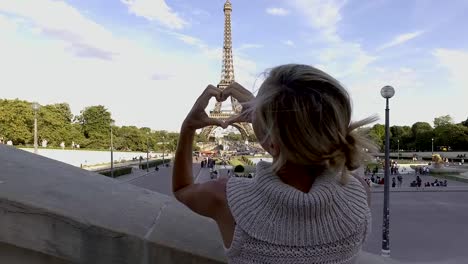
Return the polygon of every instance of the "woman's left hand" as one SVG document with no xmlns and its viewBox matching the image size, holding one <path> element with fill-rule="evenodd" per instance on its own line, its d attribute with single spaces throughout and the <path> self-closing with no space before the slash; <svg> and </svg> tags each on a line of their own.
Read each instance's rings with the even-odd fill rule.
<svg viewBox="0 0 468 264">
<path fill-rule="evenodd" d="M 212 85 L 208 85 L 208 86 L 203 92 L 197 100 L 193 106 L 191 110 L 185 119 L 183 123 L 182 127 L 186 129 L 194 130 L 208 126 L 213 125 L 220 126 L 225 128 L 225 122 L 219 119 L 214 119 L 209 117 L 204 109 L 208 106 L 209 101 L 212 97 L 216 98 L 217 102 L 222 100 L 221 96 L 222 96 L 221 90 Z"/>
</svg>

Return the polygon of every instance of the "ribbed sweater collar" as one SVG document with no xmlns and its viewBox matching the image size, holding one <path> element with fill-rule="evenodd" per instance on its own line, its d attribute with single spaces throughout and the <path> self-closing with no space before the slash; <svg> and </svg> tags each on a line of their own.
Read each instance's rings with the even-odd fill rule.
<svg viewBox="0 0 468 264">
<path fill-rule="evenodd" d="M 282 182 L 280 178 L 271 171 L 271 164 L 267 162 L 258 162 L 257 167 L 257 172 L 254 179 L 239 178 L 231 177 L 227 184 L 227 197 L 229 206 L 238 227 L 254 238 L 276 244 L 291 246 L 312 246 L 334 242 L 353 235 L 358 229 L 362 228 L 366 218 L 370 216 L 370 211 L 367 205 L 367 199 L 365 191 L 361 183 L 352 177 L 348 184 L 344 186 L 338 182 L 337 173 L 327 172 L 317 178 L 308 193 L 304 193 Z"/>
</svg>

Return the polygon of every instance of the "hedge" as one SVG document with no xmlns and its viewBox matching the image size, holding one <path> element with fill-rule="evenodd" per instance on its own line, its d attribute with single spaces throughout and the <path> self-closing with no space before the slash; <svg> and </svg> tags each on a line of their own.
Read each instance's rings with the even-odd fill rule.
<svg viewBox="0 0 468 264">
<path fill-rule="evenodd" d="M 254 162 L 248 158 L 244 156 L 241 156 L 241 160 L 246 164 L 252 166 L 254 166 Z"/>
<path fill-rule="evenodd" d="M 230 165 L 232 165 L 234 167 L 238 165 L 243 165 L 245 164 L 241 161 L 240 160 L 231 158 L 230 162 L 229 160 Z"/>
<path fill-rule="evenodd" d="M 117 177 L 129 174 L 132 172 L 132 167 L 122 167 L 120 168 L 115 168 L 113 174 L 114 178 L 118 178 Z M 108 171 L 100 172 L 98 173 L 105 176 L 111 177 L 111 172 L 109 169 Z"/>
<path fill-rule="evenodd" d="M 159 160 L 155 160 L 151 161 L 148 162 L 149 168 L 155 167 L 163 164 L 164 163 L 166 164 L 170 162 L 170 159 L 163 159 L 165 160 L 160 159 Z M 146 166 L 147 166 L 146 160 L 142 160 L 141 165 L 141 169 L 143 169 L 143 170 L 147 168 Z"/>
<path fill-rule="evenodd" d="M 240 165 L 238 165 L 234 167 L 234 173 L 241 173 L 245 171 L 245 170 L 244 166 Z"/>
</svg>

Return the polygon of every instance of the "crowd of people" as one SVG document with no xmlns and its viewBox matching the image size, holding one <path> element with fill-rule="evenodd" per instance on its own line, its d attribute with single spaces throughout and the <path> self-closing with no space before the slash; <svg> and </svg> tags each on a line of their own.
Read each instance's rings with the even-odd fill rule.
<svg viewBox="0 0 468 264">
<path fill-rule="evenodd" d="M 427 181 L 424 183 L 424 187 L 439 187 L 439 186 L 443 187 L 447 187 L 447 180 L 441 181 L 440 181 L 437 179 L 435 179 L 434 182 L 431 182 Z M 410 183 L 410 187 L 421 187 L 422 185 L 422 180 L 420 176 L 417 176 L 415 180 Z"/>
<path fill-rule="evenodd" d="M 428 180 L 424 182 L 420 176 L 424 176 L 429 175 L 429 166 L 419 166 L 414 169 L 414 174 L 417 178 L 409 183 L 409 187 L 447 187 L 447 180 L 444 181 L 436 179 L 432 182 Z M 378 175 L 379 171 L 379 167 L 384 167 L 384 164 L 381 163 L 371 169 L 368 165 L 364 170 L 366 177 L 365 179 L 369 186 L 376 185 L 385 185 L 385 180 L 382 174 Z M 394 188 L 403 186 L 403 177 L 400 173 L 400 167 L 396 161 L 391 161 L 390 171 L 390 175 L 394 175 L 391 180 L 391 187 Z"/>
</svg>

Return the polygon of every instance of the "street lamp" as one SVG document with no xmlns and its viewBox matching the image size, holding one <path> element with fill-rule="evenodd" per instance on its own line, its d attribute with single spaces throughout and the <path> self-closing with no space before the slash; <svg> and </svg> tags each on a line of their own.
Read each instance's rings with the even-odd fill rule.
<svg viewBox="0 0 468 264">
<path fill-rule="evenodd" d="M 390 185 L 389 180 L 389 133 L 390 135 L 389 126 L 389 99 L 393 97 L 395 93 L 394 88 L 390 86 L 386 86 L 381 89 L 381 93 L 382 97 L 386 99 L 385 120 L 385 155 L 384 188 L 384 198 L 383 221 L 383 226 L 382 249 L 382 256 L 386 257 L 390 257 L 389 229 L 389 213 L 389 189 Z"/>
<path fill-rule="evenodd" d="M 162 137 L 163 141 L 163 161 L 162 164 L 164 168 L 165 165 L 165 137 L 164 136 Z"/>
<path fill-rule="evenodd" d="M 151 133 L 147 132 L 147 156 L 146 167 L 148 173 L 149 171 L 149 134 Z"/>
<path fill-rule="evenodd" d="M 37 154 L 38 152 L 38 141 L 37 124 L 37 113 L 40 107 L 40 105 L 36 102 L 35 101 L 32 105 L 32 106 L 34 113 L 34 153 Z"/>
<path fill-rule="evenodd" d="M 111 178 L 114 178 L 114 171 L 113 164 L 114 166 L 113 153 L 113 126 L 115 125 L 114 121 L 111 121 L 110 126 L 110 144 L 111 160 Z"/>
<path fill-rule="evenodd" d="M 399 151 L 400 153 L 399 142 L 399 138 L 397 141 L 397 147 L 398 151 L 397 149 L 398 157 L 398 162 L 400 157 Z"/>
<path fill-rule="evenodd" d="M 431 150 L 432 148 L 432 155 L 434 155 L 434 138 L 431 138 L 432 146 Z"/>
</svg>

